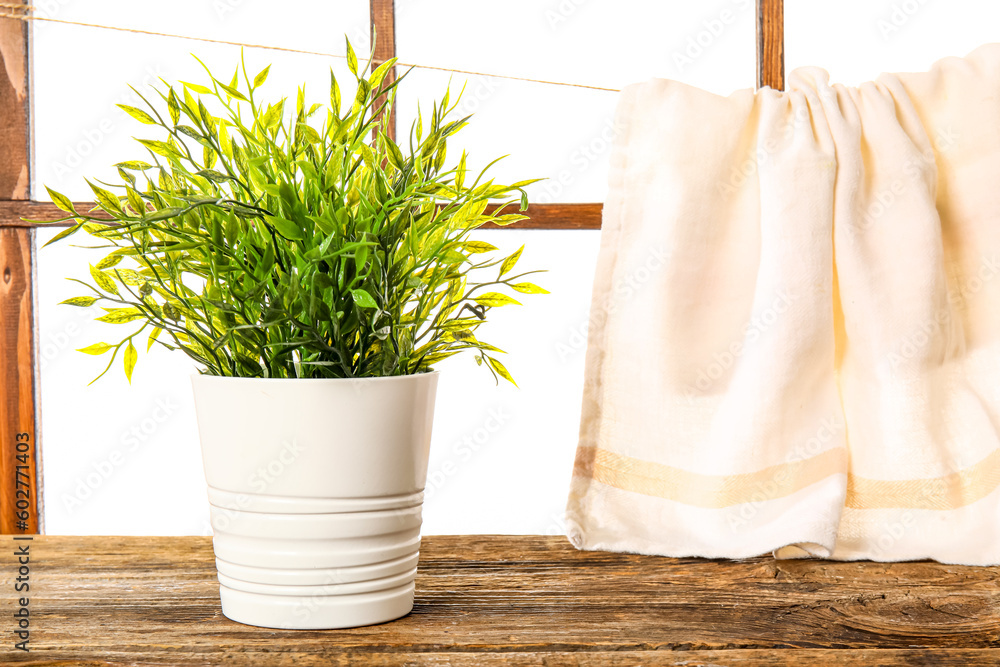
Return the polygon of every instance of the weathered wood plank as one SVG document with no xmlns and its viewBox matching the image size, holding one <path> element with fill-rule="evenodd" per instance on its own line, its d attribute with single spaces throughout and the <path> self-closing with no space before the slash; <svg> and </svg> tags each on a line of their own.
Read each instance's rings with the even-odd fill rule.
<svg viewBox="0 0 1000 667">
<path fill-rule="evenodd" d="M 769 86 L 776 90 L 784 90 L 784 50 L 783 27 L 783 0 L 757 0 L 757 73 L 758 87 Z"/>
<path fill-rule="evenodd" d="M 457 651 L 408 653 L 373 651 L 345 651 L 333 648 L 322 652 L 282 651 L 252 651 L 219 659 L 221 664 L 311 667 L 392 667 L 421 665 L 447 667 L 640 667 L 734 667 L 746 665 L 757 667 L 952 667 L 996 666 L 1000 657 L 1000 649 L 963 650 L 835 649 L 811 650 L 805 649 L 693 651 L 542 651 L 488 653 L 484 651 L 469 652 Z M 28 667 L 111 667 L 121 665 L 157 665 L 218 664 L 193 658 L 181 661 L 176 656 L 146 657 L 140 662 L 81 660 L 49 660 L 20 663 Z"/>
<path fill-rule="evenodd" d="M 566 204 L 540 204 L 530 205 L 527 213 L 529 219 L 508 227 L 487 226 L 483 229 L 600 229 L 603 204 L 595 203 L 568 203 Z M 25 221 L 21 218 L 39 220 L 58 219 L 66 215 L 50 202 L 0 202 L 0 227 L 11 226 L 37 226 Z M 78 202 L 74 204 L 79 211 L 90 210 L 94 205 L 89 202 Z M 57 226 L 67 226 L 71 223 L 62 223 Z"/>
<path fill-rule="evenodd" d="M 370 11 L 371 37 L 375 44 L 375 48 L 373 56 L 373 68 L 395 57 L 396 53 L 395 42 L 395 13 L 394 0 L 370 0 Z M 387 136 L 394 141 L 396 137 L 396 116 L 395 103 L 388 108 L 389 118 Z M 390 86 L 396 79 L 396 70 L 394 66 L 387 74 L 383 82 L 383 86 Z M 386 95 L 378 98 L 376 107 L 386 101 Z"/>
<path fill-rule="evenodd" d="M 0 533 L 35 533 L 39 530 L 38 475 L 38 456 L 36 434 L 33 289 L 32 280 L 33 229 L 0 229 L 0 476 Z M 28 63 L 29 37 L 27 22 L 11 18 L 0 19 L 0 200 L 26 200 L 30 194 L 29 67 Z M 28 12 L 28 3 L 24 0 L 8 3 L 8 15 Z"/>
<path fill-rule="evenodd" d="M 434 536 L 424 538 L 414 612 L 401 620 L 380 626 L 334 631 L 277 631 L 238 625 L 221 616 L 209 538 L 37 537 L 32 543 L 32 607 L 37 615 L 32 636 L 31 658 L 138 664 L 400 664 L 558 664 L 754 664 L 777 665 L 826 664 L 983 664 L 1000 662 L 1000 601 L 997 568 L 973 568 L 924 562 L 891 564 L 806 561 L 672 559 L 574 550 L 562 537 Z M 8 591 L 12 569 L 7 555 L 0 584 Z"/>
<path fill-rule="evenodd" d="M 34 341 L 32 266 L 32 229 L 0 229 L 0 394 L 0 491 L 0 533 L 7 535 L 37 533 L 39 528 L 38 496 L 39 492 L 38 457 L 36 434 Z"/>
<path fill-rule="evenodd" d="M 29 198 L 30 170 L 29 166 L 30 144 L 29 101 L 28 34 L 27 21 L 10 18 L 0 18 L 0 200 Z M 27 0 L 8 0 L 9 9 L 2 13 L 26 13 L 14 8 L 18 6 L 28 8 Z"/>
</svg>

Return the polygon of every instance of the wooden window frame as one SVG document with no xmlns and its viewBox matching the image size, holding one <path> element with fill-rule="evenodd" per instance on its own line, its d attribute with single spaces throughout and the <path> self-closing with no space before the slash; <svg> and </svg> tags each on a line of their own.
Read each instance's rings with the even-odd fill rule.
<svg viewBox="0 0 1000 667">
<path fill-rule="evenodd" d="M 39 388 L 36 343 L 35 272 L 35 225 L 21 219 L 54 219 L 63 215 L 51 202 L 31 201 L 32 143 L 30 78 L 31 34 L 28 21 L 17 18 L 0 18 L 0 393 L 0 534 L 30 534 L 42 532 L 41 455 L 39 444 Z M 783 0 L 757 0 L 757 84 L 783 90 L 784 76 L 783 35 Z M 592 230 L 600 229 L 602 203 L 554 203 L 529 205 L 528 219 L 516 225 L 515 229 Z M 370 0 L 370 23 L 373 35 L 378 35 L 375 59 L 377 64 L 395 56 L 395 0 Z M 31 10 L 28 0 L 8 0 L 8 13 L 27 15 Z M 29 486 L 27 520 L 21 518 L 25 485 Z M 91 203 L 77 203 L 79 209 L 91 208 Z M 394 121 L 395 109 L 389 111 Z"/>
</svg>

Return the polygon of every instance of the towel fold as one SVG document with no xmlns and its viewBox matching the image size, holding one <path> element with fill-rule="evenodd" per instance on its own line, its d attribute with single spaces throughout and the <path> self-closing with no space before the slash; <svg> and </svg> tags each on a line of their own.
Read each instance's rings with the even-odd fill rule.
<svg viewBox="0 0 1000 667">
<path fill-rule="evenodd" d="M 773 551 L 777 558 L 815 557 L 888 561 L 922 559 L 976 565 L 1000 563 L 1000 86 L 1000 45 L 987 45 L 966 57 L 941 60 L 929 72 L 888 75 L 855 88 L 830 84 L 824 70 L 806 67 L 790 74 L 788 92 L 743 90 L 725 98 L 672 81 L 658 80 L 628 87 L 621 95 L 592 307 L 581 430 L 567 513 L 568 537 L 578 547 L 678 556 L 747 557 Z"/>
</svg>

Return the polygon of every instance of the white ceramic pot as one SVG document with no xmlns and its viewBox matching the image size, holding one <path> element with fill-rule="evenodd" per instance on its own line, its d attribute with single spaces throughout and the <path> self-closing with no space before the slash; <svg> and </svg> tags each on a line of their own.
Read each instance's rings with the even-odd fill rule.
<svg viewBox="0 0 1000 667">
<path fill-rule="evenodd" d="M 277 628 L 320 629 L 353 627 L 387 622 L 411 611 L 420 538 L 421 515 L 438 373 L 359 379 L 261 379 L 194 376 L 193 387 L 206 474 L 223 613 L 232 620 L 252 625 Z"/>
</svg>

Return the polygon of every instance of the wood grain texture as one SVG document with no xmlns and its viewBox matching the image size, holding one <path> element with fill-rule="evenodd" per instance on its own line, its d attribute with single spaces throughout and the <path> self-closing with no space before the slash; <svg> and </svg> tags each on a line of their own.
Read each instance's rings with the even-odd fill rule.
<svg viewBox="0 0 1000 667">
<path fill-rule="evenodd" d="M 485 226 L 484 229 L 600 229 L 603 204 L 597 203 L 571 203 L 567 204 L 531 204 L 527 212 L 529 219 L 507 227 Z M 22 218 L 37 220 L 57 219 L 66 215 L 50 202 L 0 202 L 0 227 L 30 227 L 39 226 L 29 222 L 25 222 Z M 76 209 L 81 211 L 93 209 L 93 204 L 89 202 L 75 202 Z M 66 227 L 71 223 L 60 223 L 52 226 Z"/>
<path fill-rule="evenodd" d="M 757 0 L 757 74 L 758 88 L 768 86 L 776 90 L 784 90 L 784 52 L 783 23 L 783 0 Z"/>
<path fill-rule="evenodd" d="M 484 225 L 481 229 L 552 229 L 575 230 L 600 229 L 603 205 L 598 203 L 568 203 L 564 204 L 531 204 L 525 213 L 528 219 L 506 227 L 499 227 L 495 225 Z M 515 207 L 510 207 L 507 212 L 518 212 Z M 487 210 L 492 210 L 496 207 L 490 206 Z"/>
<path fill-rule="evenodd" d="M 375 46 L 373 68 L 396 56 L 395 35 L 395 15 L 394 0 L 370 0 L 371 35 Z M 387 136 L 394 141 L 396 137 L 396 112 L 394 102 L 388 110 L 389 116 Z M 396 79 L 396 71 L 394 66 L 384 79 L 383 86 L 390 86 Z M 385 101 L 386 96 L 379 96 L 376 107 Z"/>
<path fill-rule="evenodd" d="M 32 541 L 32 651 L 27 656 L 0 647 L 0 660 L 78 661 L 82 664 L 381 665 L 411 664 L 486 665 L 955 665 L 1000 664 L 1000 601 L 997 568 L 975 568 L 923 562 L 888 564 L 864 562 L 675 559 L 574 550 L 562 537 L 436 536 L 424 537 L 413 614 L 386 625 L 335 631 L 279 631 L 240 625 L 221 616 L 210 538 L 184 537 L 42 537 Z M 10 592 L 14 557 L 4 556 L 1 587 Z M 0 599 L 0 618 L 11 618 L 13 601 L 9 593 Z"/>
<path fill-rule="evenodd" d="M 33 230 L 0 228 L 0 477 L 0 534 L 37 533 L 39 528 L 35 393 L 33 285 Z M 0 21 L 0 200 L 27 200 L 30 194 L 30 166 L 31 138 L 29 116 L 29 37 L 27 21 L 3 17 Z M 8 2 L 5 13 L 22 14 L 30 11 L 27 1 Z"/>
<path fill-rule="evenodd" d="M 0 18 L 0 200 L 29 198 L 30 170 L 29 166 L 30 144 L 29 101 L 28 34 L 27 22 L 18 19 Z M 13 6 L 2 13 L 20 13 L 14 6 L 29 7 L 26 0 L 7 0 L 6 4 Z"/>
<path fill-rule="evenodd" d="M 7 535 L 37 533 L 39 528 L 39 497 L 38 453 L 36 445 L 35 374 L 33 340 L 32 229 L 0 229 L 0 391 L 0 515 L 0 533 Z M 26 521 L 24 515 L 19 512 L 28 512 Z"/>
</svg>

